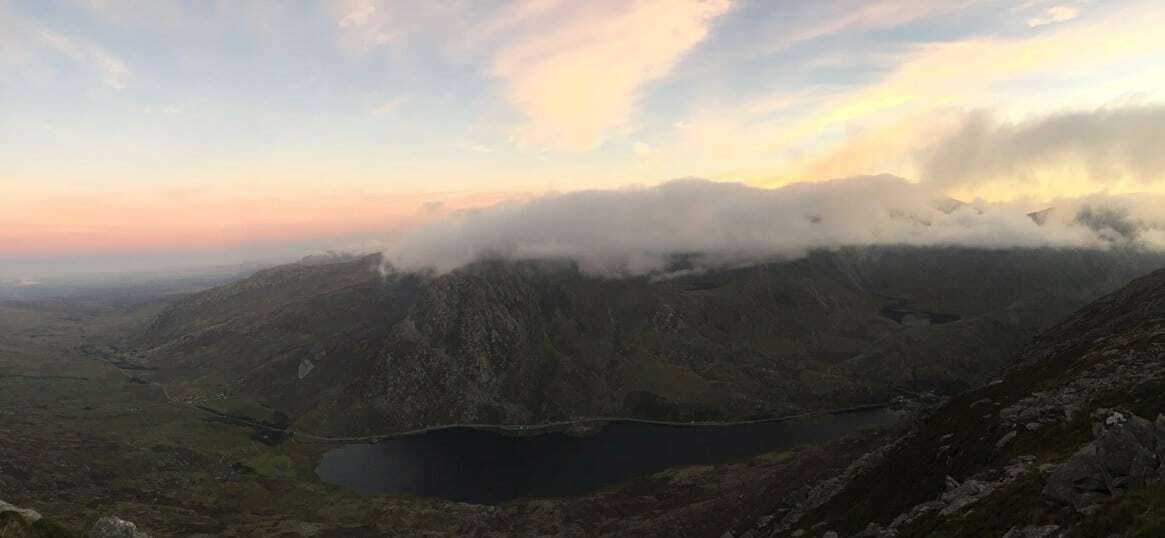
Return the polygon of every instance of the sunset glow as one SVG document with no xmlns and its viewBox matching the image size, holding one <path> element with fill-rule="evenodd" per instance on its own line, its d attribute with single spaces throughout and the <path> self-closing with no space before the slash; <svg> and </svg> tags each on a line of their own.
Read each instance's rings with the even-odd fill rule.
<svg viewBox="0 0 1165 538">
<path fill-rule="evenodd" d="M 633 0 L 621 1 L 411 2 L 360 0 L 252 3 L 112 0 L 0 1 L 0 261 L 149 252 L 202 252 L 312 240 L 314 246 L 390 239 L 402 230 L 452 212 L 542 193 L 654 184 L 686 176 L 768 187 L 884 172 L 927 183 L 961 200 L 1025 201 L 1035 207 L 1061 197 L 1165 191 L 1161 142 L 1165 78 L 1165 6 L 1155 1 L 937 1 L 812 2 Z M 1078 125 L 1104 132 L 1104 142 L 1072 130 Z M 975 152 L 994 155 L 990 163 L 964 161 Z"/>
</svg>

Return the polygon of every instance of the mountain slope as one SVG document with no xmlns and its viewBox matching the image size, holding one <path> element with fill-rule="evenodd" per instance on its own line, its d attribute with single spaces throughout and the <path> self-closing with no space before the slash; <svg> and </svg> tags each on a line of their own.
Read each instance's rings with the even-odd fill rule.
<svg viewBox="0 0 1165 538">
<path fill-rule="evenodd" d="M 947 405 L 920 420 L 907 435 L 869 455 L 842 477 L 807 489 L 793 501 L 771 508 L 771 523 L 753 534 L 759 536 L 816 536 L 832 530 L 842 536 L 1161 536 L 1165 529 L 1165 399 L 1165 269 L 1146 276 L 1087 306 L 1033 340 L 1003 380 L 953 398 Z"/>
<path fill-rule="evenodd" d="M 568 262 L 480 262 L 440 276 L 394 274 L 381 279 L 376 256 L 328 263 L 298 264 L 263 271 L 242 282 L 190 296 L 163 313 L 136 344 L 176 395 L 197 401 L 236 397 L 256 399 L 291 416 L 299 427 L 324 432 L 383 432 L 443 423 L 528 423 L 582 416 L 632 416 L 686 420 L 779 415 L 879 401 L 924 390 L 959 391 L 987 380 L 1040 328 L 1163 261 L 1160 256 L 1129 251 L 995 250 L 901 247 L 816 252 L 803 259 L 662 280 L 645 277 L 618 279 L 590 277 Z"/>
</svg>

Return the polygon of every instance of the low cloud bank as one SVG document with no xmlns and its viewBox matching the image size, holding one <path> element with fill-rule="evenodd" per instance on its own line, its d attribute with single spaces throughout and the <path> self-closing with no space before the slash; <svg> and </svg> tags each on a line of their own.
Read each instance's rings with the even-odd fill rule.
<svg viewBox="0 0 1165 538">
<path fill-rule="evenodd" d="M 971 114 L 956 132 L 919 152 L 922 176 L 927 182 L 948 187 L 970 186 L 1001 180 L 1017 185 L 1045 180 L 1066 181 L 1078 179 L 1093 187 L 1107 187 L 1115 185 L 1148 185 L 1165 179 L 1165 105 L 1142 105 L 1063 113 L 1019 123 L 998 122 L 985 112 Z"/>
<path fill-rule="evenodd" d="M 1015 204 L 961 203 L 946 197 L 932 185 L 912 183 L 894 176 L 867 176 L 767 189 L 693 179 L 672 181 L 652 188 L 615 190 L 595 190 L 548 196 L 460 213 L 410 231 L 385 252 L 385 265 L 398 270 L 446 272 L 479 259 L 498 257 L 513 259 L 564 258 L 576 260 L 584 271 L 608 277 L 666 273 L 677 254 L 687 255 L 698 270 L 802 256 L 812 249 L 871 245 L 960 246 L 994 248 L 1051 246 L 1100 248 L 1116 244 L 1165 248 L 1165 198 L 1140 196 L 1098 197 L 1054 201 L 1052 210 L 1031 214 L 1031 208 Z"/>
</svg>

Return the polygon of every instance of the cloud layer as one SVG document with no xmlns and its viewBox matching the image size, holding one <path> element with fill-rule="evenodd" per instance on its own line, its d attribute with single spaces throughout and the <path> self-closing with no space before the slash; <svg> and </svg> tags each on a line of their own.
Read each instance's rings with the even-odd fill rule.
<svg viewBox="0 0 1165 538">
<path fill-rule="evenodd" d="M 588 9 L 559 10 L 561 18 L 549 31 L 530 32 L 504 47 L 495 58 L 490 74 L 505 81 L 507 99 L 528 119 L 516 134 L 519 140 L 574 151 L 588 150 L 597 146 L 612 132 L 629 127 L 638 95 L 644 85 L 669 73 L 686 52 L 706 37 L 710 23 L 728 10 L 730 3 L 726 0 L 683 2 L 672 0 L 644 0 L 624 6 L 614 3 L 591 3 Z"/>
<path fill-rule="evenodd" d="M 691 256 L 698 268 L 724 267 L 772 259 L 800 257 L 811 249 L 869 245 L 953 245 L 992 248 L 1049 246 L 1058 247 L 1101 247 L 1118 242 L 1165 248 L 1165 199 L 1140 197 L 1096 197 L 1057 201 L 1055 209 L 1033 218 L 1028 209 L 1014 204 L 963 204 L 941 195 L 934 187 L 891 176 L 868 176 L 766 189 L 700 180 L 679 180 L 644 189 L 582 191 L 499 205 L 431 223 L 405 235 L 385 253 L 386 263 L 395 269 L 448 271 L 481 258 L 499 257 L 515 259 L 570 258 L 591 274 L 619 276 L 667 272 L 677 254 Z"/>
<path fill-rule="evenodd" d="M 336 26 L 343 32 L 350 47 L 359 50 L 404 46 L 409 42 L 437 39 L 430 47 L 444 50 L 461 61 L 477 62 L 483 77 L 497 84 L 498 94 L 513 108 L 517 121 L 508 134 L 516 144 L 574 152 L 591 151 L 612 136 L 632 129 L 637 118 L 637 103 L 647 85 L 668 75 L 686 54 L 708 37 L 712 24 L 732 8 L 731 0 L 597 0 L 589 2 L 564 2 L 557 0 L 526 0 L 498 5 L 492 2 L 448 3 L 412 3 L 389 0 L 343 0 L 335 5 Z"/>
<path fill-rule="evenodd" d="M 1074 180 L 1086 182 L 1092 189 L 1128 184 L 1142 187 L 1165 180 L 1165 105 L 1099 109 L 1094 111 L 1063 113 L 1019 123 L 996 122 L 986 113 L 972 114 L 954 133 L 921 152 L 922 173 L 925 180 L 947 187 L 963 187 L 997 181 L 1020 184 L 1054 180 L 1062 188 L 1064 182 Z"/>
</svg>

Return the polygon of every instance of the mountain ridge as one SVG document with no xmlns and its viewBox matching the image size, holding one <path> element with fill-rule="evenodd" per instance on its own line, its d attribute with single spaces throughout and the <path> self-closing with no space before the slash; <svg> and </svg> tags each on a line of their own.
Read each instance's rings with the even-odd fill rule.
<svg viewBox="0 0 1165 538">
<path fill-rule="evenodd" d="M 800 259 L 664 279 L 594 277 L 563 261 L 483 261 L 443 275 L 380 274 L 378 255 L 329 263 L 295 264 L 262 271 L 240 282 L 187 297 L 160 314 L 135 343 L 140 358 L 159 370 L 159 377 L 178 396 L 195 402 L 221 396 L 254 399 L 290 415 L 302 427 L 326 433 L 362 434 L 463 422 L 525 423 L 591 416 L 622 416 L 674 420 L 707 420 L 775 416 L 863 404 L 927 390 L 959 391 L 981 381 L 1037 330 L 1159 260 L 1155 255 L 1137 252 L 1036 249 L 989 250 L 898 247 L 820 251 Z"/>
</svg>

